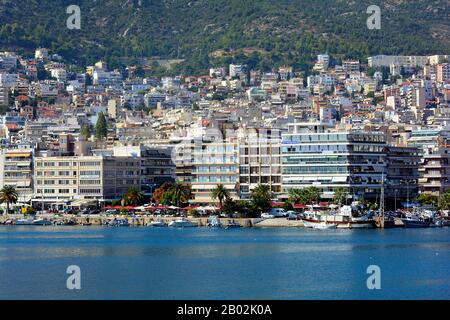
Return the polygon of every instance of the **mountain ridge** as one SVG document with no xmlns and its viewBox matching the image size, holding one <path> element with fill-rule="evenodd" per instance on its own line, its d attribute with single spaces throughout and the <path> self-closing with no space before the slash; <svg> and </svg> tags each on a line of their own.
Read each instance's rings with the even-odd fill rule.
<svg viewBox="0 0 450 320">
<path fill-rule="evenodd" d="M 1 0 L 0 5 L 0 49 L 17 48 L 21 51 L 27 53 L 40 46 L 47 47 L 67 59 L 83 64 L 88 64 L 98 59 L 105 59 L 113 65 L 120 63 L 120 57 L 136 58 L 157 56 L 169 59 L 186 59 L 180 68 L 186 72 L 204 72 L 208 67 L 231 62 L 242 62 L 264 69 L 283 64 L 291 64 L 299 68 L 308 68 L 317 53 L 327 52 L 338 57 L 361 59 L 369 55 L 382 54 L 405 54 L 412 55 L 435 54 L 448 54 L 450 50 L 450 38 L 449 9 L 445 0 L 428 1 L 424 0 L 409 1 L 393 0 L 384 1 L 302 0 L 266 0 L 252 1 L 230 0 L 163 0 L 129 0 L 125 2 L 116 0 L 43 0 L 23 0 L 19 1 Z M 73 4 L 79 5 L 81 10 L 81 30 L 70 30 L 66 28 L 66 8 Z M 381 7 L 382 30 L 368 30 L 366 23 L 368 6 L 376 4 Z M 234 55 L 216 58 L 211 54 L 218 50 L 232 51 Z M 256 48 L 259 53 L 244 53 L 244 48 Z"/>
</svg>

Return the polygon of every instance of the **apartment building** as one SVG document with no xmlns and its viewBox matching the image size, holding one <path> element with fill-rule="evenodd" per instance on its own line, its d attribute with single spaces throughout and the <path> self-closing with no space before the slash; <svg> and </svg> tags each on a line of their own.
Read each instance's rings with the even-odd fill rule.
<svg viewBox="0 0 450 320">
<path fill-rule="evenodd" d="M 419 179 L 419 167 L 421 159 L 421 151 L 417 148 L 410 148 L 389 146 L 387 149 L 387 173 L 385 177 L 386 181 L 385 190 L 385 198 L 395 201 L 397 204 L 401 202 L 409 202 L 413 200 L 417 197 L 419 191 L 419 187 L 418 183 Z"/>
<path fill-rule="evenodd" d="M 440 82 L 446 82 L 450 81 L 450 64 L 448 63 L 444 63 L 446 64 L 441 64 L 437 65 L 437 81 Z"/>
<path fill-rule="evenodd" d="M 175 182 L 176 170 L 175 164 L 172 158 L 172 148 L 166 147 L 151 147 L 140 145 L 136 146 L 116 146 L 111 149 L 113 157 L 129 157 L 138 158 L 140 162 L 140 181 L 141 191 L 146 195 L 151 196 L 156 188 L 160 187 L 164 182 Z"/>
<path fill-rule="evenodd" d="M 30 147 L 18 146 L 14 148 L 0 149 L 0 188 L 7 186 L 13 186 L 18 194 L 18 203 L 28 203 L 33 196 L 33 162 L 34 150 Z"/>
<path fill-rule="evenodd" d="M 368 66 L 372 68 L 373 67 L 389 67 L 393 64 L 400 66 L 407 67 L 422 67 L 429 63 L 429 57 L 425 56 L 394 56 L 382 55 L 373 56 L 368 58 Z"/>
<path fill-rule="evenodd" d="M 429 148 L 425 149 L 419 169 L 420 174 L 419 183 L 419 188 L 421 193 L 426 193 L 433 194 L 438 196 L 441 195 L 450 189 L 450 157 L 448 148 L 436 147 L 434 148 Z"/>
<path fill-rule="evenodd" d="M 287 194 L 290 189 L 314 186 L 321 190 L 323 199 L 332 199 L 336 188 L 341 187 L 346 189 L 351 197 L 376 198 L 379 194 L 382 183 L 383 175 L 386 171 L 386 144 L 384 134 L 377 132 L 349 131 L 340 131 L 332 130 L 329 125 L 320 123 L 293 123 L 288 125 L 288 131 L 283 133 L 282 150 L 282 191 Z"/>
<path fill-rule="evenodd" d="M 281 184 L 281 129 L 250 128 L 242 131 L 239 140 L 239 193 L 241 199 L 249 199 L 252 190 L 259 184 L 264 184 L 269 186 L 272 193 L 276 197 L 282 193 Z"/>
<path fill-rule="evenodd" d="M 200 148 L 194 148 L 193 154 L 192 185 L 193 198 L 192 202 L 197 203 L 213 203 L 218 201 L 211 198 L 211 194 L 218 184 L 223 184 L 230 193 L 230 197 L 234 199 L 239 199 L 238 190 L 239 160 L 238 155 L 239 151 L 237 139 L 229 140 L 224 139 L 223 141 L 203 142 Z"/>
<path fill-rule="evenodd" d="M 140 159 L 136 158 L 128 157 L 90 156 L 82 156 L 78 157 L 36 157 L 34 161 L 34 180 L 35 184 L 34 195 L 32 202 L 34 206 L 46 209 L 51 207 L 54 208 L 60 208 L 72 201 L 77 200 L 96 200 L 102 202 L 121 198 L 130 188 L 135 187 L 140 188 Z"/>
<path fill-rule="evenodd" d="M 8 106 L 9 102 L 9 90 L 6 86 L 0 85 L 0 107 L 3 107 Z"/>
</svg>

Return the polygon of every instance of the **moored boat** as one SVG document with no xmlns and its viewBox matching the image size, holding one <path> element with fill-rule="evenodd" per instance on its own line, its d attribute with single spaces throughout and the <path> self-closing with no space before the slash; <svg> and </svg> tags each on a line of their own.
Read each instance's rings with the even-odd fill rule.
<svg viewBox="0 0 450 320">
<path fill-rule="evenodd" d="M 316 229 L 322 230 L 335 229 L 337 228 L 337 226 L 336 224 L 324 223 L 326 222 L 321 222 L 321 223 L 313 225 L 313 228 Z"/>
<path fill-rule="evenodd" d="M 210 218 L 208 220 L 208 227 L 213 228 L 220 228 L 222 227 L 222 223 L 220 221 L 217 216 L 210 216 Z"/>
<path fill-rule="evenodd" d="M 403 223 L 406 228 L 426 228 L 430 227 L 431 221 L 420 216 L 416 215 L 407 215 L 407 216 L 401 219 Z"/>
<path fill-rule="evenodd" d="M 37 225 L 42 226 L 52 225 L 52 222 L 46 219 L 39 218 L 34 220 L 33 221 L 33 225 Z"/>
<path fill-rule="evenodd" d="M 228 221 L 227 226 L 226 224 L 226 229 L 236 228 L 240 228 L 242 227 L 237 221 L 236 223 L 233 219 L 233 221 Z"/>
<path fill-rule="evenodd" d="M 18 219 L 15 221 L 15 225 L 33 225 L 34 219 L 28 218 L 24 218 L 26 219 Z"/>
<path fill-rule="evenodd" d="M 323 213 L 313 209 L 305 211 L 302 215 L 301 219 L 305 227 L 310 228 L 323 228 L 324 225 L 336 225 L 337 228 L 374 228 L 374 221 L 368 214 L 364 214 L 357 208 L 356 204 L 351 206 L 343 206 L 336 212 L 327 213 Z"/>
<path fill-rule="evenodd" d="M 181 218 L 170 222 L 168 226 L 170 227 L 181 228 L 194 227 L 198 227 L 198 223 L 192 222 L 188 220 L 185 218 Z"/>
<path fill-rule="evenodd" d="M 148 222 L 147 226 L 154 227 L 167 227 L 168 225 L 168 224 L 162 221 L 153 221 L 149 223 Z"/>
<path fill-rule="evenodd" d="M 108 223 L 109 226 L 118 227 L 125 227 L 129 226 L 129 224 L 128 219 L 124 219 L 116 218 L 114 219 Z"/>
</svg>

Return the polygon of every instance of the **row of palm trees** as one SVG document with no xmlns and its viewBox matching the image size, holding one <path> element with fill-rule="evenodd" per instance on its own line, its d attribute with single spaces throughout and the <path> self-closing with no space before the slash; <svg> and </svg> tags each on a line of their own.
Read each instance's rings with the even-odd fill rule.
<svg viewBox="0 0 450 320">
<path fill-rule="evenodd" d="M 162 202 L 167 202 L 175 204 L 178 206 L 182 203 L 188 202 L 191 196 L 191 190 L 188 185 L 180 183 L 165 183 L 155 191 L 154 198 Z M 307 204 L 315 202 L 319 202 L 320 196 L 320 190 L 316 186 L 303 189 L 291 189 L 289 192 L 289 201 L 292 203 L 298 203 Z M 18 194 L 13 186 L 4 186 L 0 191 L 0 204 L 6 203 L 7 208 L 6 212 L 9 213 L 11 204 L 17 203 L 18 199 Z M 133 187 L 124 195 L 123 199 L 127 205 L 138 205 L 144 202 L 144 196 L 138 188 Z M 213 200 L 218 200 L 221 209 L 225 201 L 231 198 L 229 190 L 222 184 L 218 184 L 213 190 L 211 196 Z M 263 185 L 260 185 L 254 190 L 252 198 L 256 201 L 270 201 L 270 190 Z M 336 203 L 342 203 L 346 197 L 346 191 L 342 188 L 335 191 L 334 199 Z"/>
</svg>

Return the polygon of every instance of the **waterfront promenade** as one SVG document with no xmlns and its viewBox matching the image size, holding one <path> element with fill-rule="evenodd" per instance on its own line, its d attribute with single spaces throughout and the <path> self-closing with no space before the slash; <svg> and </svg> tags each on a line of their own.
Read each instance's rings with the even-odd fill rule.
<svg viewBox="0 0 450 320">
<path fill-rule="evenodd" d="M 72 215 L 66 214 L 62 215 L 46 214 L 41 214 L 35 217 L 48 220 L 55 224 L 63 224 L 71 221 L 75 222 L 75 225 L 92 225 L 97 226 L 108 225 L 109 222 L 115 219 L 127 219 L 130 226 L 147 226 L 149 223 L 159 221 L 164 222 L 168 224 L 172 221 L 179 219 L 181 217 L 171 216 L 135 215 L 136 216 L 122 215 Z M 236 224 L 242 227 L 277 228 L 303 228 L 305 224 L 300 220 L 289 220 L 285 218 L 266 219 L 258 218 L 217 218 L 223 227 L 227 227 L 231 223 Z M 0 225 L 4 224 L 8 221 L 13 221 L 24 218 L 24 216 L 20 214 L 7 215 L 0 216 Z M 209 218 L 207 217 L 188 217 L 188 220 L 198 224 L 199 227 L 207 227 Z M 400 227 L 403 226 L 403 222 L 397 218 L 395 224 Z"/>
<path fill-rule="evenodd" d="M 127 215 L 72 215 L 66 214 L 62 215 L 46 214 L 41 214 L 35 217 L 37 218 L 46 219 L 52 222 L 59 223 L 73 221 L 78 225 L 85 225 L 90 224 L 99 226 L 106 225 L 111 221 L 115 219 L 127 219 L 130 226 L 145 226 L 150 223 L 156 221 L 161 221 L 167 223 L 178 219 L 181 217 L 171 216 L 166 217 L 164 216 L 142 215 L 131 216 Z M 242 227 L 253 227 L 257 226 L 259 222 L 263 221 L 263 219 L 257 218 L 217 218 L 225 228 L 232 222 L 239 224 Z M 11 220 L 23 219 L 25 215 L 17 214 L 12 214 L 8 215 L 4 215 L 0 216 L 0 224 L 4 224 L 6 221 Z M 208 217 L 189 217 L 188 219 L 193 222 L 197 222 L 199 227 L 204 227 L 208 226 Z M 276 219 L 281 220 L 287 221 L 286 219 Z"/>
</svg>

